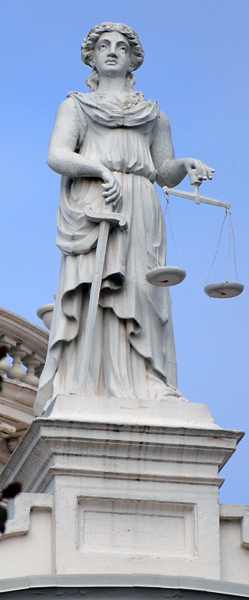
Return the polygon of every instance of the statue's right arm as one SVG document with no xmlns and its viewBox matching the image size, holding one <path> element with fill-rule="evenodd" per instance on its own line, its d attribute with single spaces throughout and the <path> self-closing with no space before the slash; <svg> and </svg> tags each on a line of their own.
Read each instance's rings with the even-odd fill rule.
<svg viewBox="0 0 249 600">
<path fill-rule="evenodd" d="M 50 168 L 59 174 L 74 178 L 79 177 L 89 177 L 100 178 L 106 181 L 106 173 L 107 169 L 98 161 L 98 157 L 93 161 L 84 156 L 82 156 L 75 151 L 79 138 L 85 133 L 84 128 L 83 121 L 80 122 L 78 112 L 74 102 L 72 98 L 67 98 L 59 107 L 56 114 L 55 121 L 50 140 L 47 158 L 47 162 Z"/>
</svg>

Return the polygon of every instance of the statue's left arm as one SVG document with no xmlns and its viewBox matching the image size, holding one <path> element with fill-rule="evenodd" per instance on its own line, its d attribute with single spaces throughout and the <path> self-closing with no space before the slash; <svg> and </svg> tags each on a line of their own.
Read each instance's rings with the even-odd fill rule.
<svg viewBox="0 0 249 600">
<path fill-rule="evenodd" d="M 160 187 L 167 186 L 171 188 L 179 184 L 188 173 L 191 183 L 198 182 L 208 179 L 212 179 L 212 174 L 214 170 L 201 161 L 197 159 L 185 157 L 186 158 L 175 159 L 171 135 L 170 126 L 168 119 L 164 113 L 160 111 L 155 127 L 154 138 L 151 147 L 151 153 L 154 165 L 157 173 L 156 177 L 156 181 Z"/>
</svg>

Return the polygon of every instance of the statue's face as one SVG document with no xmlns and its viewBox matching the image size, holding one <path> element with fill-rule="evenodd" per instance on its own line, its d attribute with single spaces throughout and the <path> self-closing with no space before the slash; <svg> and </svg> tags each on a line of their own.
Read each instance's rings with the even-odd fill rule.
<svg viewBox="0 0 249 600">
<path fill-rule="evenodd" d="M 132 54 L 130 45 L 126 37 L 120 33 L 113 31 L 115 32 L 105 32 L 101 34 L 96 43 L 94 50 L 94 58 L 93 65 L 97 70 L 100 78 L 103 75 L 114 76 L 125 76 L 129 70 L 131 61 L 131 54 Z"/>
</svg>

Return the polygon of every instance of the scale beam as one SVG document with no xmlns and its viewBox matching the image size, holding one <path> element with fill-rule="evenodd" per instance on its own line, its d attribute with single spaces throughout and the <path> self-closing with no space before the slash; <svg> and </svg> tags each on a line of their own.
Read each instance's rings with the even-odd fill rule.
<svg viewBox="0 0 249 600">
<path fill-rule="evenodd" d="M 203 203 L 216 206 L 222 207 L 226 209 L 226 210 L 230 210 L 231 206 L 229 202 L 225 201 L 221 201 L 213 198 L 202 195 L 199 194 L 196 189 L 195 193 L 176 189 L 169 188 L 166 186 L 163 187 L 163 192 L 168 194 L 185 198 L 194 201 L 196 204 Z"/>
</svg>

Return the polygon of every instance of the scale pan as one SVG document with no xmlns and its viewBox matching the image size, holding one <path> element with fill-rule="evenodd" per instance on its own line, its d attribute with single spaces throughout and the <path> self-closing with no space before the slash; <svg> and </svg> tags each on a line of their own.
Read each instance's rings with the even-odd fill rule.
<svg viewBox="0 0 249 600">
<path fill-rule="evenodd" d="M 159 267 L 150 271 L 146 274 L 146 278 L 149 283 L 155 286 L 163 286 L 167 287 L 176 285 L 180 283 L 185 279 L 186 275 L 185 270 L 180 267 L 167 266 L 165 267 Z"/>
<path fill-rule="evenodd" d="M 207 295 L 214 298 L 230 298 L 235 297 L 242 293 L 244 288 L 245 287 L 241 284 L 236 282 L 224 282 L 220 283 L 213 283 L 206 286 L 205 286 L 204 290 Z"/>
</svg>

